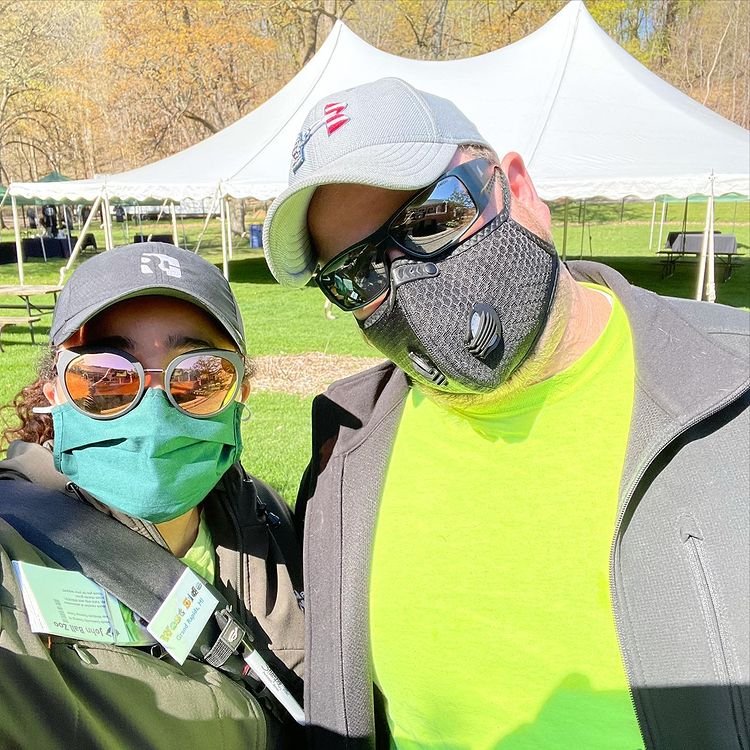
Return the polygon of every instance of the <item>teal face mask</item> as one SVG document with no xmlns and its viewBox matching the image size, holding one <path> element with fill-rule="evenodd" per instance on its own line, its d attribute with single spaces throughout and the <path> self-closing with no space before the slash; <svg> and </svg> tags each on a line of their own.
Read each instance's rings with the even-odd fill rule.
<svg viewBox="0 0 750 750">
<path fill-rule="evenodd" d="M 156 523 L 174 519 L 198 505 L 241 454 L 240 418 L 243 405 L 237 401 L 215 417 L 196 419 L 171 406 L 163 390 L 149 389 L 133 410 L 116 419 L 97 420 L 80 413 L 67 402 L 51 408 L 54 427 L 54 460 L 56 468 L 103 503 L 130 516 Z"/>
</svg>

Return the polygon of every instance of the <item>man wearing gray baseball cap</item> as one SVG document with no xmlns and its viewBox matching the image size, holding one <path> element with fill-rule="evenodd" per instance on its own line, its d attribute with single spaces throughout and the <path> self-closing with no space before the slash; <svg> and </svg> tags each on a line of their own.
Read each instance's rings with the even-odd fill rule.
<svg viewBox="0 0 750 750">
<path fill-rule="evenodd" d="M 288 714 L 262 688 L 254 673 L 224 673 L 225 661 L 196 660 L 189 652 L 212 610 L 194 632 L 188 626 L 208 605 L 194 593 L 206 583 L 225 600 L 236 619 L 235 634 L 243 628 L 254 638 L 253 658 L 266 661 L 276 693 L 302 720 L 302 712 L 291 693 L 301 693 L 303 642 L 300 555 L 288 507 L 269 487 L 243 470 L 241 420 L 249 390 L 250 369 L 242 319 L 233 291 L 218 269 L 196 254 L 162 243 L 143 243 L 113 249 L 84 262 L 74 272 L 59 296 L 50 330 L 51 347 L 35 382 L 22 390 L 13 403 L 20 424 L 4 430 L 8 458 L 0 463 L 0 516 L 0 553 L 5 597 L 0 632 L 0 747 L 131 747 L 168 748 L 198 744 L 236 748 L 295 747 L 298 730 Z M 174 618 L 158 640 L 133 611 L 121 602 L 104 647 L 79 636 L 60 638 L 66 598 L 55 588 L 56 621 L 41 626 L 30 621 L 10 566 L 10 559 L 35 563 L 41 581 L 55 565 L 36 548 L 39 539 L 51 538 L 54 550 L 64 549 L 69 568 L 46 547 L 39 548 L 68 571 L 87 570 L 73 541 L 77 534 L 86 540 L 84 555 L 110 581 L 121 582 L 110 593 L 131 603 L 128 578 L 162 581 L 163 548 L 181 560 L 197 583 L 178 596 Z M 90 510 L 81 520 L 99 525 L 66 530 L 65 502 L 72 498 Z M 13 523 L 13 509 L 21 504 L 33 520 L 22 528 Z M 165 640 L 174 629 L 185 646 L 180 658 Z M 53 712 L 39 712 L 39 705 L 57 706 Z"/>
<path fill-rule="evenodd" d="M 313 453 L 295 508 L 304 529 L 307 646 L 305 708 L 313 747 L 478 748 L 732 748 L 747 731 L 750 654 L 748 612 L 748 393 L 747 313 L 723 307 L 665 299 L 631 286 L 616 271 L 595 263 L 561 263 L 552 244 L 550 218 L 519 153 L 500 158 L 453 103 L 396 79 L 383 79 L 326 97 L 311 110 L 293 147 L 289 187 L 270 207 L 264 230 L 265 255 L 277 281 L 299 287 L 312 279 L 332 303 L 352 313 L 363 334 L 391 362 L 333 385 L 313 406 Z M 719 473 L 714 465 L 718 454 L 727 462 Z"/>
</svg>

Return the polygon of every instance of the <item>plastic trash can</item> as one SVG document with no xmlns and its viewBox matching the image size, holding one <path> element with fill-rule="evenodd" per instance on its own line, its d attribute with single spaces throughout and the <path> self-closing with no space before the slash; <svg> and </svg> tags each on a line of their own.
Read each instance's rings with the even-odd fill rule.
<svg viewBox="0 0 750 750">
<path fill-rule="evenodd" d="M 251 224 L 250 227 L 249 240 L 251 248 L 262 248 L 262 224 Z"/>
</svg>

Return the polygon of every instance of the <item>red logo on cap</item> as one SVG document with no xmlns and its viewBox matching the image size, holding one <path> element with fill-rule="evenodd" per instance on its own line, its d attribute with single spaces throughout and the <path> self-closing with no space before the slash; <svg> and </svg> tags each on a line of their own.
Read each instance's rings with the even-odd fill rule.
<svg viewBox="0 0 750 750">
<path fill-rule="evenodd" d="M 330 103 L 325 105 L 324 110 L 326 128 L 329 136 L 335 132 L 350 120 L 347 116 L 343 115 L 343 111 L 347 108 L 347 103 Z"/>
<path fill-rule="evenodd" d="M 314 133 L 325 124 L 328 137 L 333 134 L 351 119 L 342 113 L 348 107 L 347 103 L 334 102 L 324 105 L 324 116 L 318 120 L 309 127 L 301 131 L 298 135 L 293 148 L 292 155 L 292 172 L 295 174 L 304 162 L 305 158 L 304 148 Z"/>
</svg>

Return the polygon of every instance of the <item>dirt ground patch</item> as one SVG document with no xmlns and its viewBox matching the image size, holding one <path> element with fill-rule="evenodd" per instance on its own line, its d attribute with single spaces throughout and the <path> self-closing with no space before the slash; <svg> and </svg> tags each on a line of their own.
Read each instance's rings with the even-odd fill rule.
<svg viewBox="0 0 750 750">
<path fill-rule="evenodd" d="M 357 357 L 324 354 L 316 352 L 297 355 L 263 356 L 254 358 L 255 372 L 252 382 L 252 391 L 269 391 L 301 395 L 313 395 L 322 392 L 331 382 L 366 369 L 383 360 L 377 358 Z"/>
</svg>

